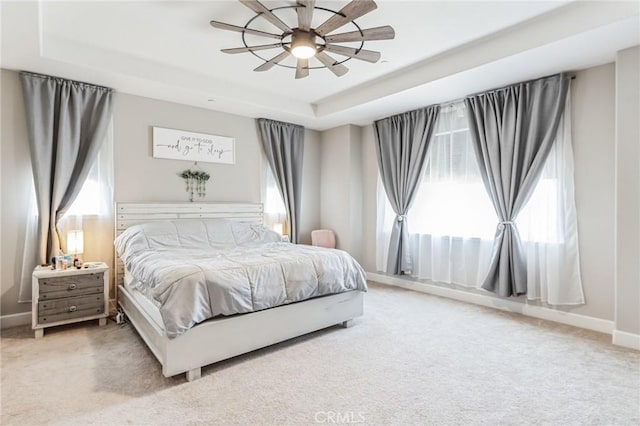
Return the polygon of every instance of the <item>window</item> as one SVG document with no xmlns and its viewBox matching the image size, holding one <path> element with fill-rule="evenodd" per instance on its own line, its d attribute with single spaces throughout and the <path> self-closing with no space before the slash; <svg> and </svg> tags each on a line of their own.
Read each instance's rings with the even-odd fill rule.
<svg viewBox="0 0 640 426">
<path fill-rule="evenodd" d="M 469 132 L 464 103 L 458 103 L 442 108 L 429 147 L 420 186 L 407 216 L 410 236 L 410 250 L 414 275 L 419 278 L 471 287 L 479 287 L 486 276 L 490 262 L 495 231 L 499 221 L 482 179 Z M 528 285 L 528 297 L 556 304 L 584 303 L 579 268 L 577 221 L 574 196 L 570 109 L 566 107 L 555 141 L 535 190 L 516 218 L 516 223 L 527 261 Z M 377 269 L 385 272 L 391 228 L 395 215 L 379 182 L 378 198 Z"/>
<path fill-rule="evenodd" d="M 80 192 L 72 205 L 65 214 L 71 216 L 82 216 L 99 215 L 102 206 L 101 193 L 100 191 L 101 183 L 94 179 L 87 178 Z"/>
<path fill-rule="evenodd" d="M 497 220 L 494 209 L 484 187 L 471 142 L 463 104 L 443 108 L 429 147 L 423 179 L 408 217 L 411 233 L 444 236 L 492 239 Z"/>
<path fill-rule="evenodd" d="M 271 168 L 267 165 L 266 176 L 266 190 L 264 208 L 265 213 L 269 214 L 282 215 L 286 216 L 286 209 L 279 189 Z"/>
<path fill-rule="evenodd" d="M 287 217 L 285 205 L 276 181 L 270 166 L 267 164 L 266 171 L 266 182 L 264 206 L 265 225 L 284 235 L 288 233 L 287 229 Z"/>
<path fill-rule="evenodd" d="M 83 185 L 75 200 L 65 213 L 65 217 L 102 216 L 110 215 L 113 208 L 113 177 L 114 171 L 112 125 L 110 124 L 107 129 L 104 141 L 95 159 Z"/>
</svg>

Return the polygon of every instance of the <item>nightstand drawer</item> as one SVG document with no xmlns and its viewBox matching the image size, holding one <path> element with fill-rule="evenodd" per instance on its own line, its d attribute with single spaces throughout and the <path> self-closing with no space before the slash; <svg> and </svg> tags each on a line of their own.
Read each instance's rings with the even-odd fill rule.
<svg viewBox="0 0 640 426">
<path fill-rule="evenodd" d="M 38 305 L 38 322 L 44 324 L 71 319 L 79 317 L 95 315 L 104 313 L 104 294 L 98 294 L 89 296 L 75 297 L 39 302 Z"/>
<path fill-rule="evenodd" d="M 102 293 L 104 289 L 104 273 L 95 273 L 93 274 L 73 275 L 56 277 L 44 278 L 40 280 L 39 291 L 39 300 L 45 300 L 66 297 Z"/>
</svg>

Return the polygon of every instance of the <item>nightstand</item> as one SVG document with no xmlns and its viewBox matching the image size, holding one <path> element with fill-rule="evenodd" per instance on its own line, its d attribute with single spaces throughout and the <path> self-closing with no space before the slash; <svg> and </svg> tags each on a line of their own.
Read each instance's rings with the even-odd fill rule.
<svg viewBox="0 0 640 426">
<path fill-rule="evenodd" d="M 35 339 L 42 338 L 44 334 L 44 328 L 88 320 L 99 319 L 99 326 L 105 326 L 108 313 L 109 268 L 106 264 L 93 262 L 91 267 L 79 269 L 53 270 L 49 267 L 35 267 L 32 278 L 32 328 L 35 332 Z"/>
</svg>

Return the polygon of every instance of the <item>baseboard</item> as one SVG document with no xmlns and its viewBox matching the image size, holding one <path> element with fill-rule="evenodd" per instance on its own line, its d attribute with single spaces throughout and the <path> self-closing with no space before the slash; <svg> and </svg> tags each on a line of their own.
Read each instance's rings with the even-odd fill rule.
<svg viewBox="0 0 640 426">
<path fill-rule="evenodd" d="M 371 281 L 387 285 L 394 286 L 465 302 L 506 311 L 518 313 L 528 316 L 560 323 L 608 334 L 612 334 L 614 327 L 613 321 L 606 320 L 552 309 L 540 306 L 526 304 L 465 291 L 407 279 L 368 272 L 366 277 Z"/>
<path fill-rule="evenodd" d="M 23 312 L 25 313 L 20 313 L 0 316 L 0 329 L 3 329 L 18 326 L 24 325 L 31 324 L 31 312 Z"/>
<path fill-rule="evenodd" d="M 613 333 L 613 344 L 616 345 L 637 350 L 640 350 L 640 335 L 621 331 L 614 328 Z"/>
</svg>

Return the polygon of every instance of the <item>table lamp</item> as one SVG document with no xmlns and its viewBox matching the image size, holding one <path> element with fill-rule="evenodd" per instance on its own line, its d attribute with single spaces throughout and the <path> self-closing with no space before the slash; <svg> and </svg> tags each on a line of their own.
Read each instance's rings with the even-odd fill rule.
<svg viewBox="0 0 640 426">
<path fill-rule="evenodd" d="M 69 253 L 73 253 L 74 257 L 73 262 L 74 267 L 79 268 L 81 267 L 83 262 L 78 256 L 78 254 L 82 254 L 84 249 L 84 245 L 83 230 L 70 230 L 67 234 L 67 248 Z"/>
</svg>

